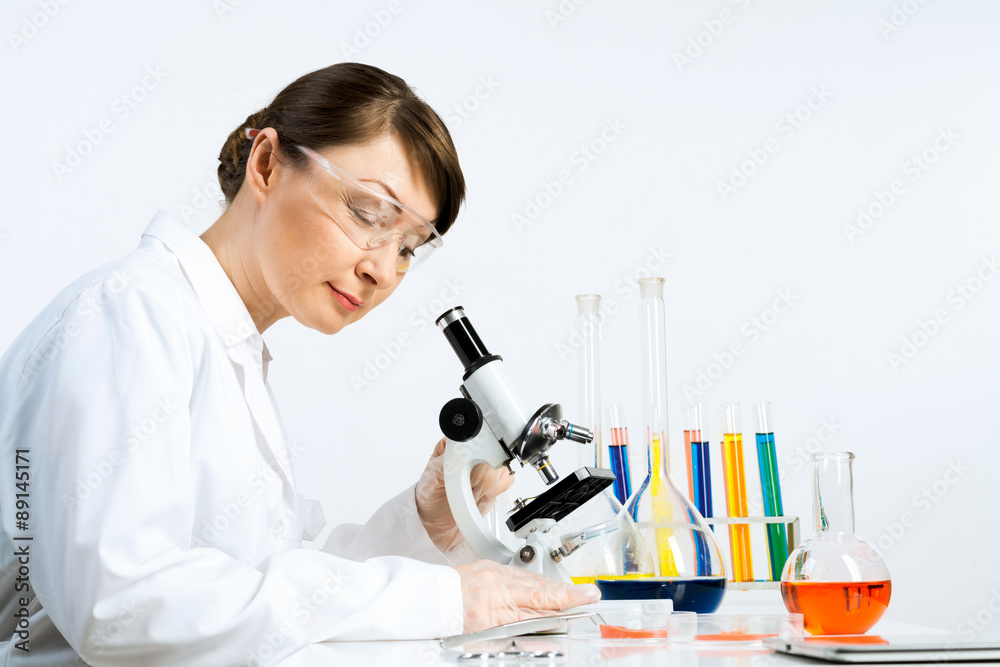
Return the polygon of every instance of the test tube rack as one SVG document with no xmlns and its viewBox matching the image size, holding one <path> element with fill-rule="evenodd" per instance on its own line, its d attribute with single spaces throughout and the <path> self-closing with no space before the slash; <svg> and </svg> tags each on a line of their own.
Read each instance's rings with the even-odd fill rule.
<svg viewBox="0 0 1000 667">
<path fill-rule="evenodd" d="M 756 524 L 783 524 L 786 528 L 788 555 L 798 546 L 800 535 L 800 525 L 799 518 L 795 516 L 778 516 L 774 517 L 755 516 L 751 517 L 706 517 L 704 521 L 711 526 L 719 525 L 723 526 L 745 524 L 749 526 Z M 772 579 L 766 579 L 750 581 L 734 581 L 730 578 L 726 586 L 727 590 L 776 590 L 780 588 L 780 582 Z M 731 578 L 733 571 L 730 566 L 730 576 Z"/>
</svg>

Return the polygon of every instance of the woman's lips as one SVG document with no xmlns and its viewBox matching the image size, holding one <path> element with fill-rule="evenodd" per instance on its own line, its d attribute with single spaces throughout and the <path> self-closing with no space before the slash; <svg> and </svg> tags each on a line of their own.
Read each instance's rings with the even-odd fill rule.
<svg viewBox="0 0 1000 667">
<path fill-rule="evenodd" d="M 346 293 L 339 291 L 332 284 L 327 283 L 330 287 L 338 301 L 350 312 L 355 312 L 360 307 L 364 305 L 364 303 L 360 301 L 355 297 Z"/>
</svg>

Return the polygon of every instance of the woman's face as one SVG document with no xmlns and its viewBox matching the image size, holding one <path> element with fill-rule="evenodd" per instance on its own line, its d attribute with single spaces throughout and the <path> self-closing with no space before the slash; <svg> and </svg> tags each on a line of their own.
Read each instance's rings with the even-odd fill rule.
<svg viewBox="0 0 1000 667">
<path fill-rule="evenodd" d="M 309 178 L 321 168 L 314 161 L 304 170 L 293 170 L 283 157 L 267 186 L 268 194 L 262 202 L 259 196 L 258 228 L 254 230 L 254 242 L 263 280 L 274 304 L 303 324 L 326 334 L 334 334 L 351 322 L 357 321 L 391 294 L 405 274 L 396 272 L 398 245 L 394 241 L 373 250 L 358 247 L 310 193 Z M 437 208 L 419 172 L 413 169 L 402 145 L 395 137 L 386 136 L 365 144 L 318 151 L 333 164 L 371 189 L 395 198 L 430 221 L 436 218 Z M 285 155 L 296 148 L 284 145 L 280 150 Z"/>
</svg>

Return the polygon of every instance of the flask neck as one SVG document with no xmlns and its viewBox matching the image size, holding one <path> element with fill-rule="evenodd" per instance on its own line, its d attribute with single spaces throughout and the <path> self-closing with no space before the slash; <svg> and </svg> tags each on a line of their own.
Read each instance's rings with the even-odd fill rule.
<svg viewBox="0 0 1000 667">
<path fill-rule="evenodd" d="M 669 463 L 668 456 L 669 444 L 667 440 L 666 435 L 663 431 L 654 431 L 648 428 L 647 433 L 647 451 L 650 471 L 655 478 L 658 472 L 661 476 L 669 476 Z"/>
<path fill-rule="evenodd" d="M 827 534 L 832 535 L 855 532 L 853 497 L 852 464 L 855 455 L 849 452 L 839 453 L 819 453 L 812 456 L 815 465 L 814 476 L 814 517 L 817 535 Z"/>
<path fill-rule="evenodd" d="M 650 464 L 652 469 L 667 470 L 666 455 L 666 435 L 669 431 L 667 422 L 666 369 L 666 333 L 664 311 L 664 304 L 662 296 L 664 280 L 660 278 L 641 278 L 639 282 L 641 294 L 640 313 L 640 333 L 642 344 L 641 352 L 642 356 L 644 418 L 647 431 L 647 445 L 650 455 Z M 656 456 L 654 450 L 660 451 L 660 457 Z"/>
</svg>

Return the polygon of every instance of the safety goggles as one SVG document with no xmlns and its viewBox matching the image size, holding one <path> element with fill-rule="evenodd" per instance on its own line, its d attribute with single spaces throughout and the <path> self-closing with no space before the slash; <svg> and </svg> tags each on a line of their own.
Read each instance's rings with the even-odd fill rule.
<svg viewBox="0 0 1000 667">
<path fill-rule="evenodd" d="M 297 149 L 316 162 L 321 167 L 309 178 L 309 189 L 314 199 L 352 241 L 361 249 L 376 249 L 395 242 L 397 251 L 396 272 L 410 272 L 443 244 L 443 240 L 432 224 L 416 212 L 392 197 L 369 187 L 347 174 L 318 153 L 298 144 Z"/>
<path fill-rule="evenodd" d="M 313 198 L 355 245 L 362 249 L 377 249 L 393 242 L 397 245 L 396 272 L 409 272 L 443 244 L 443 239 L 431 223 L 413 210 L 387 194 L 368 187 L 334 165 L 319 153 L 301 145 L 296 145 L 297 149 L 317 163 L 321 169 L 310 175 L 309 188 Z M 260 131 L 256 129 L 248 128 L 245 135 L 252 140 Z"/>
</svg>

